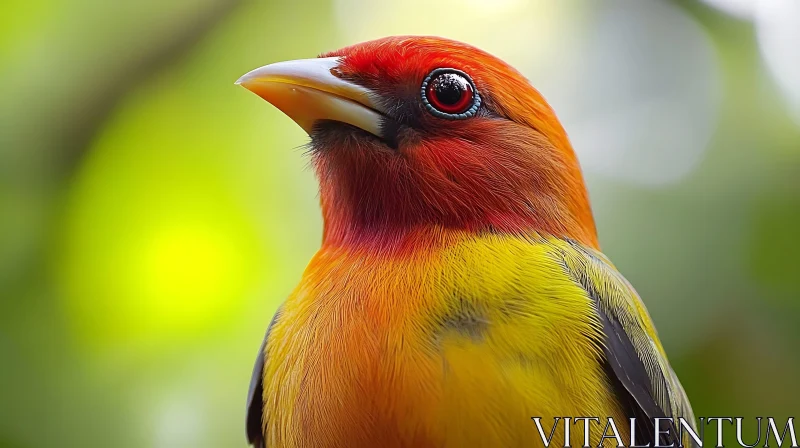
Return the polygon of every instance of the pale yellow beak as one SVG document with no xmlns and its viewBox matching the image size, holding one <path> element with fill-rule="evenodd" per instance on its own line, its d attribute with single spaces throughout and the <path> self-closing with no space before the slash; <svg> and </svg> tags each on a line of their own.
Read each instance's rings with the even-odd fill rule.
<svg viewBox="0 0 800 448">
<path fill-rule="evenodd" d="M 368 89 L 334 76 L 331 71 L 339 64 L 340 58 L 332 57 L 279 62 L 254 69 L 241 77 L 236 82 L 271 103 L 291 118 L 309 134 L 315 123 L 321 120 L 331 120 L 350 124 L 381 138 L 381 123 L 382 115 L 379 107 L 373 99 L 375 95 Z"/>
</svg>

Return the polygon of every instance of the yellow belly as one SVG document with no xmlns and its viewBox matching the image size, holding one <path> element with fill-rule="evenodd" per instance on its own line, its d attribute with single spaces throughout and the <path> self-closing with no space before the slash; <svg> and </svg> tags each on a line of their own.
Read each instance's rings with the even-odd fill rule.
<svg viewBox="0 0 800 448">
<path fill-rule="evenodd" d="M 323 249 L 312 261 L 295 293 L 288 299 L 268 341 L 264 389 L 267 447 L 542 447 L 542 440 L 531 417 L 541 417 L 547 434 L 555 416 L 611 416 L 620 423 L 625 421 L 601 366 L 600 334 L 590 300 L 566 275 L 550 253 L 554 248 L 550 244 L 506 237 L 465 238 L 447 246 L 383 259 L 354 251 Z M 571 430 L 572 446 L 584 444 L 581 424 Z M 592 430 L 592 446 L 597 446 L 604 425 Z M 563 446 L 563 425 L 557 427 L 554 444 Z"/>
</svg>

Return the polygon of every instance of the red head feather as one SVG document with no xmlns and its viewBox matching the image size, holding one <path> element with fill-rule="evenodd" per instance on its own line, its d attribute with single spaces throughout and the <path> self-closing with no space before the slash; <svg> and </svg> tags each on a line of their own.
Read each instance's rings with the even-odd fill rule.
<svg viewBox="0 0 800 448">
<path fill-rule="evenodd" d="M 598 246 L 595 226 L 579 164 L 564 130 L 549 105 L 521 74 L 499 59 L 466 44 L 435 37 L 390 37 L 341 49 L 320 57 L 342 57 L 334 75 L 374 91 L 388 119 L 383 125 L 392 142 L 383 141 L 342 123 L 323 124 L 311 132 L 315 163 L 321 183 L 321 199 L 325 221 L 325 242 L 329 244 L 368 242 L 398 242 L 410 235 L 425 234 L 427 230 L 456 229 L 474 232 L 484 231 L 522 233 L 533 231 L 573 239 L 594 248 Z M 475 116 L 460 121 L 437 117 L 427 111 L 420 98 L 420 86 L 427 75 L 437 68 L 453 68 L 469 74 L 481 98 L 481 107 Z"/>
</svg>

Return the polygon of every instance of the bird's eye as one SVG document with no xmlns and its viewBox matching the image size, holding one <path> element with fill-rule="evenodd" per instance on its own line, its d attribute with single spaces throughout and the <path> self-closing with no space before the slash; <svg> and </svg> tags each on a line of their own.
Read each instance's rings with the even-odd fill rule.
<svg viewBox="0 0 800 448">
<path fill-rule="evenodd" d="M 441 68 L 433 71 L 426 77 L 422 84 L 421 89 L 422 100 L 429 112 L 440 118 L 457 119 L 469 118 L 475 114 L 482 101 L 472 81 L 466 73 L 452 68 Z"/>
</svg>

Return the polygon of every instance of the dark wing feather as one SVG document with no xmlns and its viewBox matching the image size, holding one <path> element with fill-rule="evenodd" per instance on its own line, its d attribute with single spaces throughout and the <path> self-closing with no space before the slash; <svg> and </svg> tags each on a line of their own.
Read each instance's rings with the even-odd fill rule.
<svg viewBox="0 0 800 448">
<path fill-rule="evenodd" d="M 636 445 L 656 446 L 654 438 L 654 419 L 666 417 L 665 411 L 655 401 L 650 379 L 643 363 L 636 353 L 635 348 L 617 320 L 612 316 L 607 316 L 604 312 L 599 311 L 606 340 L 603 349 L 606 356 L 606 369 L 611 383 L 627 412 L 627 417 L 636 417 Z M 662 436 L 658 446 L 665 446 L 676 445 L 674 428 L 669 432 L 670 436 Z"/>
<path fill-rule="evenodd" d="M 650 378 L 642 361 L 638 356 L 635 348 L 617 320 L 612 316 L 607 316 L 604 312 L 599 311 L 603 325 L 604 334 L 606 338 L 604 352 L 611 370 L 637 404 L 645 413 L 653 418 L 658 417 L 666 417 L 665 412 L 655 400 Z M 663 378 L 658 378 L 657 381 L 664 382 Z M 666 387 L 665 383 L 662 387 Z"/>
<path fill-rule="evenodd" d="M 637 443 L 654 445 L 654 419 L 669 417 L 674 419 L 675 424 L 670 427 L 669 436 L 662 435 L 660 445 L 678 444 L 676 438 L 677 418 L 682 417 L 695 424 L 691 407 L 680 383 L 669 364 L 658 339 L 649 316 L 635 291 L 602 254 L 572 242 L 569 247 L 561 252 L 563 263 L 571 277 L 584 289 L 595 305 L 604 333 L 603 350 L 610 383 L 615 389 L 620 402 L 625 408 L 628 416 L 637 418 Z M 689 445 L 692 441 L 689 435 L 684 435 L 684 445 Z"/>
<path fill-rule="evenodd" d="M 270 332 L 281 312 L 281 308 L 278 308 L 269 325 L 262 343 L 259 350 L 252 373 L 247 398 L 246 435 L 249 444 L 256 448 L 266 448 L 264 439 L 262 423 L 263 415 L 263 374 L 266 358 L 266 347 Z"/>
<path fill-rule="evenodd" d="M 636 418 L 636 424 L 635 445 L 648 445 L 653 446 L 654 423 L 625 387 L 617 374 L 612 368 L 610 362 L 606 361 L 603 366 L 615 394 L 626 416 Z M 660 445 L 666 446 L 670 443 L 661 443 Z"/>
</svg>

